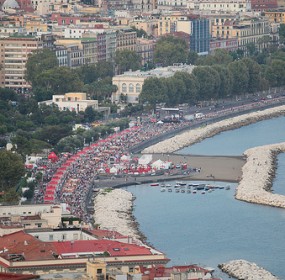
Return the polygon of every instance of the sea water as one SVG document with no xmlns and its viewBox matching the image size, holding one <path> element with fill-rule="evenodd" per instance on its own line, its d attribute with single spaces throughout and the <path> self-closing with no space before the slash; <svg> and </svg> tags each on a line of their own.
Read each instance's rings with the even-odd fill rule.
<svg viewBox="0 0 285 280">
<path fill-rule="evenodd" d="M 194 263 L 215 268 L 218 273 L 214 274 L 228 280 L 228 278 L 216 268 L 218 264 L 234 259 L 244 259 L 255 262 L 280 278 L 285 280 L 285 209 L 281 209 L 238 201 L 234 199 L 234 194 L 237 184 L 231 184 L 220 182 L 209 182 L 213 184 L 226 185 L 232 186 L 230 190 L 221 189 L 205 194 L 199 193 L 195 194 L 168 192 L 160 192 L 160 187 L 152 187 L 148 185 L 132 186 L 127 188 L 137 197 L 134 203 L 134 214 L 140 226 L 140 230 L 147 236 L 149 243 L 166 254 L 171 260 L 170 265 L 175 264 L 180 265 Z M 245 150 L 254 146 L 285 141 L 285 117 L 274 118 L 234 130 L 222 133 L 193 146 L 179 151 L 183 154 L 205 154 L 240 155 Z M 285 194 L 285 155 L 281 153 L 278 157 L 278 167 L 273 185 L 273 189 L 275 193 Z"/>
</svg>

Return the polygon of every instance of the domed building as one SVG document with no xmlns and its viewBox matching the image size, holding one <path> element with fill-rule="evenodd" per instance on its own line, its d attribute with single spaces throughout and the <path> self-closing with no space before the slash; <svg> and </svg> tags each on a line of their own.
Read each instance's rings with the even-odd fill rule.
<svg viewBox="0 0 285 280">
<path fill-rule="evenodd" d="M 17 1 L 15 0 L 5 0 L 1 8 L 3 12 L 4 11 L 5 13 L 5 11 L 19 9 L 20 7 Z"/>
</svg>

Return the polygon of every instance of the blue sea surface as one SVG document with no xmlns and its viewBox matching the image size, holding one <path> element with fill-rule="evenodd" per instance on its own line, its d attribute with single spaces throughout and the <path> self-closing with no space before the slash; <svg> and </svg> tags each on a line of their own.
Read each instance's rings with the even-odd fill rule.
<svg viewBox="0 0 285 280">
<path fill-rule="evenodd" d="M 230 190 L 220 189 L 203 195 L 199 192 L 195 194 L 168 192 L 161 192 L 159 187 L 150 187 L 149 185 L 131 186 L 126 189 L 132 192 L 136 198 L 134 205 L 134 214 L 140 226 L 140 230 L 146 235 L 149 243 L 166 254 L 171 260 L 170 265 L 175 264 L 180 265 L 193 263 L 216 268 L 216 276 L 225 279 L 230 278 L 218 270 L 217 265 L 234 259 L 244 259 L 254 262 L 263 267 L 281 279 L 285 279 L 285 209 L 276 208 L 243 202 L 234 199 L 234 195 L 237 184 L 221 182 L 204 182 L 223 186 L 230 185 Z M 285 116 L 268 120 L 223 133 L 180 151 L 181 154 L 226 155 L 240 155 L 248 148 L 260 145 L 285 141 Z M 279 154 L 278 159 L 278 166 L 273 184 L 273 193 L 285 194 L 285 154 Z"/>
<path fill-rule="evenodd" d="M 182 154 L 205 155 L 242 155 L 244 151 L 250 148 L 257 146 L 281 142 L 285 141 L 285 117 L 281 117 L 275 118 L 262 121 L 233 130 L 223 132 L 211 138 L 208 138 L 199 143 L 193 145 L 182 149 L 177 153 Z"/>
</svg>

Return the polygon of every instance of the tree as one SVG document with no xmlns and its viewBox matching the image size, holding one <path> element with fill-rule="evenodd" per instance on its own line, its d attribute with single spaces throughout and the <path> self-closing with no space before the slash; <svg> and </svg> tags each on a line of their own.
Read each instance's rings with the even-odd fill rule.
<svg viewBox="0 0 285 280">
<path fill-rule="evenodd" d="M 232 88 L 233 94 L 238 94 L 244 93 L 246 92 L 248 88 L 249 76 L 248 69 L 246 65 L 243 61 L 238 61 L 238 60 L 229 64 L 228 67 L 232 75 L 233 79 L 233 86 Z"/>
<path fill-rule="evenodd" d="M 33 86 L 36 81 L 38 76 L 43 72 L 54 68 L 58 66 L 58 61 L 54 52 L 48 49 L 43 49 L 34 52 L 30 55 L 26 64 L 26 70 L 25 77 L 27 81 L 31 82 Z"/>
<path fill-rule="evenodd" d="M 148 38 L 148 35 L 145 30 L 141 29 L 137 29 L 135 26 L 131 26 L 131 28 L 135 31 L 136 31 L 138 39 L 139 38 Z"/>
<path fill-rule="evenodd" d="M 80 68 L 76 70 L 81 80 L 85 84 L 89 84 L 94 82 L 98 80 L 98 79 L 102 79 L 108 77 L 113 77 L 114 73 L 113 72 L 113 67 L 112 63 L 103 61 L 100 62 L 99 62 L 95 65 L 93 64 L 89 64 L 81 66 Z"/>
<path fill-rule="evenodd" d="M 220 79 L 220 86 L 219 90 L 218 95 L 219 98 L 223 98 L 228 96 L 231 95 L 232 91 L 233 79 L 232 74 L 226 66 L 220 65 L 214 65 L 213 68 L 219 73 Z"/>
<path fill-rule="evenodd" d="M 227 65 L 233 61 L 233 57 L 226 51 L 221 49 L 218 49 L 209 55 L 205 56 L 201 56 L 197 59 L 196 64 L 199 65 L 217 65 L 215 64 L 223 65 Z"/>
<path fill-rule="evenodd" d="M 63 94 L 68 92 L 81 91 L 83 87 L 82 81 L 80 81 L 79 76 L 74 70 L 66 67 L 57 67 L 52 69 L 44 71 L 38 75 L 34 87 L 34 93 L 37 101 L 47 100 L 45 99 L 51 99 L 53 94 Z"/>
<path fill-rule="evenodd" d="M 195 65 L 198 58 L 199 57 L 197 52 L 196 52 L 192 50 L 191 49 L 188 53 L 187 63 L 190 64 Z"/>
<path fill-rule="evenodd" d="M 247 91 L 251 93 L 252 93 L 260 89 L 261 75 L 261 67 L 253 60 L 249 58 L 246 58 L 241 61 L 244 62 L 247 68 L 248 74 L 249 74 L 248 87 Z"/>
<path fill-rule="evenodd" d="M 167 95 L 168 97 L 166 103 L 169 106 L 171 106 L 179 104 L 183 102 L 181 97 L 186 95 L 186 87 L 183 81 L 183 80 L 175 78 L 174 76 L 166 79 L 165 78 L 165 83 L 167 87 Z"/>
<path fill-rule="evenodd" d="M 143 103 L 147 102 L 153 107 L 151 108 L 155 109 L 157 103 L 165 102 L 167 98 L 166 91 L 167 91 L 164 82 L 163 84 L 163 79 L 161 79 L 154 77 L 150 77 L 145 80 L 142 89 L 142 91 L 139 97 L 139 101 L 143 104 Z"/>
<path fill-rule="evenodd" d="M 206 66 L 199 66 L 195 68 L 194 69 L 192 73 L 193 73 L 200 85 L 198 97 L 199 100 L 205 100 L 217 97 L 220 85 L 220 80 L 219 73 L 210 67 Z"/>
<path fill-rule="evenodd" d="M 190 104 L 192 103 L 196 103 L 199 90 L 199 84 L 195 76 L 186 72 L 178 72 L 173 76 L 177 79 L 178 79 L 182 80 L 185 86 L 186 90 L 186 91 L 181 93 L 181 103 L 186 103 Z"/>
<path fill-rule="evenodd" d="M 159 39 L 156 44 L 154 52 L 154 62 L 157 64 L 162 64 L 162 66 L 167 66 L 172 65 L 175 63 L 187 63 L 188 51 L 187 43 L 182 39 L 173 37 L 174 36 L 164 36 Z"/>
<path fill-rule="evenodd" d="M 9 151 L 1 150 L 0 153 L 0 187 L 2 191 L 7 191 L 11 189 L 11 188 L 15 188 L 17 184 L 21 178 L 25 173 L 25 169 L 23 161 L 19 155 L 11 152 Z"/>
<path fill-rule="evenodd" d="M 117 70 L 119 74 L 120 74 L 128 70 L 132 70 L 134 71 L 140 69 L 141 65 L 141 59 L 140 55 L 135 52 L 130 50 L 124 49 L 125 50 L 120 50 L 116 51 L 115 60 L 116 65 L 118 69 Z"/>
<path fill-rule="evenodd" d="M 280 24 L 279 31 L 280 43 L 283 44 L 285 43 L 285 24 Z"/>
<path fill-rule="evenodd" d="M 252 41 L 250 44 L 249 42 L 246 46 L 247 51 L 249 56 L 254 56 L 258 54 L 257 48 L 256 47 L 254 43 Z"/>
<path fill-rule="evenodd" d="M 270 84 L 270 86 L 281 86 L 285 85 L 285 61 L 279 60 L 272 60 L 271 64 L 267 67 L 266 73 L 266 77 L 268 80 Z"/>
</svg>

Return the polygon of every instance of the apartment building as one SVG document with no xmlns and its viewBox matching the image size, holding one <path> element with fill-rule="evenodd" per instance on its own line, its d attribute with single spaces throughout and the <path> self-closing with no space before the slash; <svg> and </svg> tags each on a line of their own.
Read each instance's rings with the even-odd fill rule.
<svg viewBox="0 0 285 280">
<path fill-rule="evenodd" d="M 137 33 L 134 31 L 130 29 L 128 30 L 120 30 L 116 31 L 116 50 L 121 50 L 126 49 L 131 51 L 135 51 L 136 50 L 137 40 Z"/>
<path fill-rule="evenodd" d="M 154 54 L 154 48 L 155 44 L 154 40 L 147 39 L 143 38 L 137 38 L 136 52 L 141 56 L 141 64 L 144 65 L 150 62 L 152 63 L 153 62 Z"/>
<path fill-rule="evenodd" d="M 261 12 L 266 11 L 272 9 L 276 9 L 278 6 L 277 0 L 251 0 L 251 5 L 252 11 L 257 11 Z"/>
<path fill-rule="evenodd" d="M 155 264 L 165 265 L 169 260 L 163 253 L 149 247 L 142 245 L 138 245 L 131 243 L 126 243 L 110 240 L 80 240 L 50 241 L 46 242 L 41 240 L 34 236 L 23 231 L 17 232 L 0 237 L 0 245 L 2 249 L 0 252 L 0 272 L 7 272 L 29 273 L 41 275 L 56 273 L 84 273 L 86 270 L 86 264 L 90 258 L 94 258 L 98 261 L 104 262 L 111 267 L 115 268 L 119 268 L 123 271 L 130 271 L 135 265 L 149 267 Z"/>
<path fill-rule="evenodd" d="M 251 10 L 251 0 L 217 0 L 219 1 L 211 0 L 193 0 L 195 1 L 190 1 L 190 7 L 197 11 L 209 11 L 212 13 L 224 13 L 222 14 L 228 13 L 232 13 L 234 14 L 242 12 L 247 12 Z M 192 3 L 192 7 L 191 6 Z"/>
<path fill-rule="evenodd" d="M 276 23 L 285 24 L 285 9 L 279 9 L 277 10 L 273 10 L 265 11 L 264 13 L 266 18 L 268 18 L 269 22 L 272 23 Z"/>
<path fill-rule="evenodd" d="M 254 43 L 260 50 L 266 46 L 262 41 L 264 37 L 270 37 L 270 28 L 268 19 L 264 18 L 246 18 L 244 19 L 235 20 L 233 19 L 229 19 L 220 21 L 218 20 L 212 24 L 212 38 L 223 39 L 238 38 L 238 48 L 246 50 L 246 46 L 250 43 Z"/>
<path fill-rule="evenodd" d="M 1 87 L 10 88 L 23 93 L 29 90 L 31 86 L 25 79 L 26 63 L 30 54 L 37 50 L 42 49 L 43 45 L 41 40 L 38 38 L 26 36 L 24 37 L 14 37 L 4 38 L 0 39 L 0 43 L 1 63 L 2 67 L 0 71 L 0 79 Z"/>
</svg>

